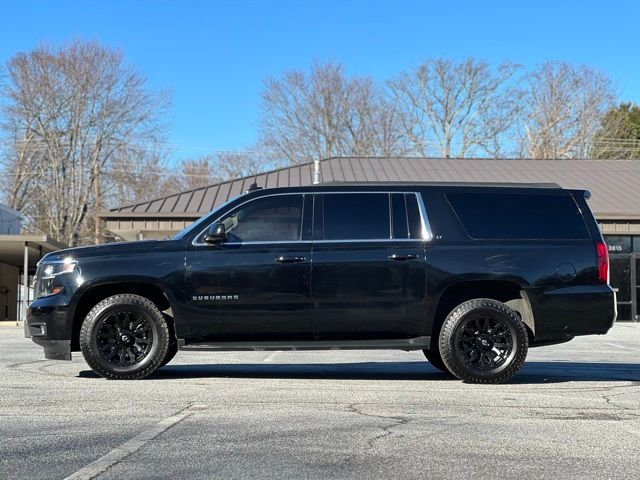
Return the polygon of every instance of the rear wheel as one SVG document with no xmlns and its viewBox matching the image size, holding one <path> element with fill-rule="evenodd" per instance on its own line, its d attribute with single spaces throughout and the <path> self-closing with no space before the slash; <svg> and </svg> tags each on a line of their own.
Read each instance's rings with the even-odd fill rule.
<svg viewBox="0 0 640 480">
<path fill-rule="evenodd" d="M 129 294 L 119 294 L 103 300 L 93 307 L 83 322 L 80 333 L 80 347 L 86 361 L 95 372 L 108 379 L 138 379 L 145 378 L 156 370 L 167 357 L 170 345 L 169 328 L 166 320 L 155 304 L 145 297 Z"/>
<path fill-rule="evenodd" d="M 473 383 L 503 383 L 515 375 L 525 361 L 528 349 L 528 336 L 525 326 L 517 314 L 503 303 L 492 299 L 475 299 L 463 303 L 454 309 L 446 318 L 439 336 L 439 346 L 443 362 L 452 374 L 466 382 Z"/>
</svg>

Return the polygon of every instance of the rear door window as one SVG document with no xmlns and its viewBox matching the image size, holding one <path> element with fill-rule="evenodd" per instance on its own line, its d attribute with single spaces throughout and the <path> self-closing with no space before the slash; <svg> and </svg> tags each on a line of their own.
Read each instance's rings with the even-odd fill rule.
<svg viewBox="0 0 640 480">
<path fill-rule="evenodd" d="M 409 234 L 409 238 L 414 239 L 419 239 L 423 237 L 421 235 L 422 231 L 422 226 L 420 214 L 416 194 L 405 194 L 406 201 L 408 218 Z"/>
<path fill-rule="evenodd" d="M 395 193 L 391 195 L 392 202 L 392 206 L 391 210 L 392 214 L 393 236 L 394 239 L 405 239 L 409 237 L 409 228 L 407 214 L 407 209 L 405 195 L 402 193 Z"/>
<path fill-rule="evenodd" d="M 348 194 L 324 194 L 324 216 L 323 228 L 325 240 L 382 240 L 391 238 L 389 194 L 384 193 L 350 193 Z"/>
<path fill-rule="evenodd" d="M 574 199 L 568 194 L 471 193 L 448 193 L 446 197 L 470 237 L 477 239 L 589 239 L 589 234 L 581 213 Z"/>
</svg>

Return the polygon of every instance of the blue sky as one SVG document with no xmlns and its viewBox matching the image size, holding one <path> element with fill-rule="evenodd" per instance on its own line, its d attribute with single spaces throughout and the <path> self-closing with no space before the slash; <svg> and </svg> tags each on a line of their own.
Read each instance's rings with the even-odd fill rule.
<svg viewBox="0 0 640 480">
<path fill-rule="evenodd" d="M 622 99 L 640 102 L 640 60 L 637 35 L 640 6 L 634 2 L 554 1 L 335 1 L 138 1 L 6 1 L 0 2 L 0 60 L 1 64 L 17 52 L 28 50 L 43 42 L 60 43 L 75 37 L 97 40 L 108 46 L 121 49 L 129 62 L 135 64 L 148 78 L 150 87 L 173 90 L 170 143 L 175 146 L 177 156 L 196 156 L 210 151 L 247 148 L 256 140 L 262 79 L 291 68 L 307 69 L 313 61 L 335 60 L 342 63 L 350 74 L 369 74 L 381 81 L 429 56 L 459 58 L 473 56 L 495 62 L 509 60 L 531 67 L 550 58 L 588 64 L 609 74 L 616 82 Z"/>
</svg>

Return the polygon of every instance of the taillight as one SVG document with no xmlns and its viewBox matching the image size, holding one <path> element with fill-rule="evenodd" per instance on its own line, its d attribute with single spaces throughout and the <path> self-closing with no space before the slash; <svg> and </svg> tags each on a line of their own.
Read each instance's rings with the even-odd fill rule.
<svg viewBox="0 0 640 480">
<path fill-rule="evenodd" d="M 598 282 L 602 284 L 609 284 L 609 263 L 608 250 L 606 244 L 602 241 L 597 241 L 596 244 L 597 264 L 598 274 Z"/>
</svg>

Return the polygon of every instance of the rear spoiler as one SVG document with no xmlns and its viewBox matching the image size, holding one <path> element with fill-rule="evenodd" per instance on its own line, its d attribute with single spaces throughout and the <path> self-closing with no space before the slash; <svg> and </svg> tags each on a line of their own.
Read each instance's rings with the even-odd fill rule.
<svg viewBox="0 0 640 480">
<path fill-rule="evenodd" d="M 582 197 L 588 200 L 592 196 L 590 191 L 589 190 L 577 189 L 573 189 L 569 190 L 571 194 L 578 197 Z"/>
</svg>

